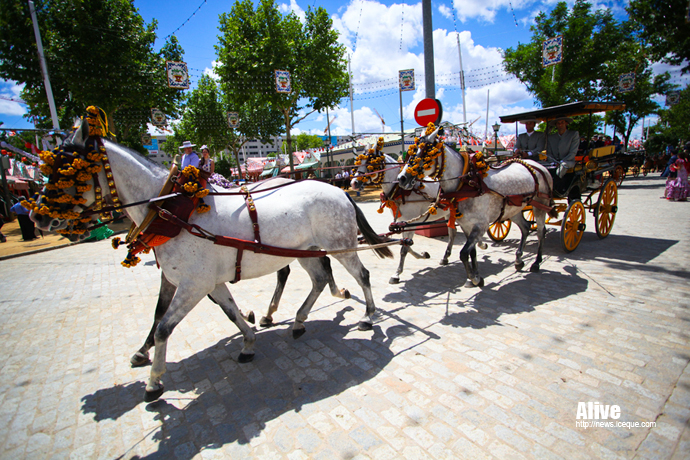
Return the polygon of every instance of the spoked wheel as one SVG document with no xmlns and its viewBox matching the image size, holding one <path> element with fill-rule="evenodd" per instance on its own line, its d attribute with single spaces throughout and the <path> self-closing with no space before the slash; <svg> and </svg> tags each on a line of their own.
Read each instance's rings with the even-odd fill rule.
<svg viewBox="0 0 690 460">
<path fill-rule="evenodd" d="M 523 212 L 522 213 L 523 217 L 529 224 L 530 222 L 530 230 L 533 231 L 537 229 L 537 224 L 534 215 L 533 210 L 531 206 L 521 211 Z"/>
<path fill-rule="evenodd" d="M 511 220 L 501 221 L 490 226 L 487 232 L 488 235 L 493 241 L 498 242 L 502 241 L 506 238 L 508 234 L 512 224 Z"/>
<path fill-rule="evenodd" d="M 576 249 L 580 242 L 585 229 L 585 209 L 581 201 L 575 200 L 569 204 L 561 224 L 561 240 L 563 248 L 566 252 L 571 252 Z"/>
<path fill-rule="evenodd" d="M 596 232 L 599 238 L 604 238 L 609 235 L 614 223 L 617 210 L 617 200 L 618 196 L 617 191 L 617 186 L 614 180 L 608 180 L 600 190 L 599 197 L 595 210 L 595 218 Z"/>
</svg>

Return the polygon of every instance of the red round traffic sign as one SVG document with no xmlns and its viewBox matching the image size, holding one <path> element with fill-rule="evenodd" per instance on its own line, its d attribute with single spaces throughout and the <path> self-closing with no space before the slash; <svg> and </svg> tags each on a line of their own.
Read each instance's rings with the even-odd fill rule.
<svg viewBox="0 0 690 460">
<path fill-rule="evenodd" d="M 414 111 L 415 121 L 421 126 L 426 127 L 430 123 L 438 124 L 442 117 L 442 107 L 441 102 L 437 99 L 425 98 L 418 103 Z"/>
</svg>

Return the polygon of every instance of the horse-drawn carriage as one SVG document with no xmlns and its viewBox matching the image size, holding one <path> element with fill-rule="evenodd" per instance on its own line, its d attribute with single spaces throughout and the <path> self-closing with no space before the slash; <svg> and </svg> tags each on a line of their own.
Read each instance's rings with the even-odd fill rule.
<svg viewBox="0 0 690 460">
<path fill-rule="evenodd" d="M 573 252 L 579 244 L 586 227 L 585 220 L 585 209 L 595 216 L 595 228 L 597 235 L 601 238 L 608 236 L 614 223 L 618 205 L 618 187 L 625 173 L 625 166 L 615 151 L 615 147 L 611 145 L 591 149 L 577 153 L 576 164 L 565 177 L 570 179 L 561 188 L 555 187 L 553 194 L 556 209 L 560 218 L 547 218 L 546 225 L 560 226 L 562 247 L 567 252 Z M 590 114 L 590 128 L 591 116 L 595 113 L 612 110 L 624 110 L 625 104 L 616 102 L 577 102 L 513 115 L 500 117 L 502 123 L 512 123 L 531 117 L 548 123 L 556 118 Z M 488 233 L 491 239 L 498 241 L 505 239 L 512 224 L 506 219 L 491 226 Z M 534 222 L 533 209 L 528 205 L 523 211 L 524 218 L 530 222 Z M 555 169 L 556 165 L 544 164 L 549 169 Z M 589 132 L 587 138 L 592 137 Z"/>
</svg>

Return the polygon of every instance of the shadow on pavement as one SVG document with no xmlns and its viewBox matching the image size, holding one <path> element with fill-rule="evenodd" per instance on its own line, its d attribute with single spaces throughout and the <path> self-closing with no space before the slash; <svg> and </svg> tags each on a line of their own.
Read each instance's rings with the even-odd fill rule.
<svg viewBox="0 0 690 460">
<path fill-rule="evenodd" d="M 555 272 L 542 269 L 539 273 L 526 273 L 523 278 L 518 278 L 501 285 L 487 285 L 468 301 L 456 306 L 466 310 L 447 314 L 439 323 L 455 327 L 482 329 L 494 325 L 501 325 L 499 317 L 506 314 L 515 314 L 534 311 L 536 306 L 586 291 L 588 284 L 588 280 L 579 276 L 575 267 L 564 267 L 565 273 Z"/>
<path fill-rule="evenodd" d="M 389 348 L 392 337 L 385 341 L 347 337 L 352 325 L 342 325 L 344 313 L 353 309 L 348 307 L 339 312 L 334 321 L 317 320 L 307 323 L 307 333 L 298 341 L 293 340 L 289 329 L 273 328 L 257 332 L 256 360 L 248 364 L 238 364 L 235 359 L 242 347 L 242 337 L 238 334 L 222 341 L 179 362 L 168 364 L 168 371 L 163 378 L 166 390 L 161 399 L 146 406 L 147 411 L 156 413 L 155 418 L 161 425 L 152 436 L 158 443 L 158 449 L 144 458 L 173 458 L 192 459 L 204 448 L 217 448 L 230 443 L 246 444 L 260 435 L 268 422 L 292 410 L 300 412 L 305 405 L 337 395 L 374 377 L 391 361 L 393 355 Z M 82 413 L 93 414 L 94 420 L 117 419 L 133 409 L 143 401 L 145 383 L 140 381 L 124 385 L 101 389 L 82 398 Z M 190 403 L 181 409 L 170 403 L 181 398 L 172 392 L 190 393 Z M 300 361 L 311 364 L 303 372 Z M 319 369 L 315 369 L 312 363 L 319 363 Z"/>
</svg>

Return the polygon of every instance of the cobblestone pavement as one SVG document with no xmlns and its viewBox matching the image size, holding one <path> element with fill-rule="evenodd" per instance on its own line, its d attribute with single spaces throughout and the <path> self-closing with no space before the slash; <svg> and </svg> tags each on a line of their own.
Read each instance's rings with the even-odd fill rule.
<svg viewBox="0 0 690 460">
<path fill-rule="evenodd" d="M 241 339 L 236 328 L 209 299 L 201 302 L 176 329 L 169 340 L 166 391 L 159 402 L 143 403 L 144 387 L 150 368 L 130 368 L 129 358 L 143 342 L 151 323 L 161 275 L 151 255 L 132 270 L 120 266 L 125 250 L 113 251 L 108 240 L 0 261 L 0 356 L 0 457 L 4 459 L 77 458 L 277 459 L 562 458 L 688 458 L 690 454 L 690 342 L 687 330 L 690 323 L 690 204 L 660 201 L 664 182 L 655 176 L 625 183 L 620 192 L 619 212 L 611 236 L 599 241 L 594 231 L 594 217 L 587 215 L 588 230 L 576 252 L 564 254 L 555 228 L 548 233 L 541 273 L 516 272 L 512 266 L 518 233 L 514 228 L 506 241 L 479 252 L 480 269 L 486 280 L 485 288 L 463 288 L 464 272 L 455 248 L 451 265 L 438 266 L 446 242 L 417 236 L 414 248 L 430 252 L 431 260 L 410 260 L 398 286 L 387 284 L 398 262 L 378 259 L 370 250 L 360 254 L 370 272 L 379 314 L 373 333 L 355 330 L 364 308 L 362 291 L 338 263 L 332 262 L 337 282 L 352 292 L 352 300 L 340 300 L 323 293 L 306 324 L 306 335 L 293 341 L 289 328 L 297 308 L 307 295 L 309 282 L 304 271 L 294 262 L 274 328 L 258 330 L 255 361 L 238 365 Z M 230 286 L 240 306 L 262 315 L 269 302 L 275 279 L 271 276 Z M 390 214 L 376 214 L 376 203 L 360 204 L 377 231 L 386 231 Z M 578 418 L 578 403 L 608 410 L 608 419 Z M 530 265 L 536 240 L 532 234 L 526 253 Z M 614 424 L 608 427 L 577 426 L 597 421 Z M 617 426 L 622 423 L 656 426 Z"/>
</svg>

